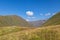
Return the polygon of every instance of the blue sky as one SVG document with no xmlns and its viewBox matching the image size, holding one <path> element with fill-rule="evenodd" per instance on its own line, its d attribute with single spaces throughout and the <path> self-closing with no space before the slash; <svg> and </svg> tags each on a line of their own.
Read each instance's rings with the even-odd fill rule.
<svg viewBox="0 0 60 40">
<path fill-rule="evenodd" d="M 49 18 L 54 14 L 57 12 L 60 12 L 60 0 L 0 0 L 0 15 L 16 15 L 20 16 L 28 21 L 41 20 L 45 20 Z M 29 15 L 29 12 L 27 15 L 28 10 L 31 14 L 32 12 L 32 15 Z"/>
</svg>

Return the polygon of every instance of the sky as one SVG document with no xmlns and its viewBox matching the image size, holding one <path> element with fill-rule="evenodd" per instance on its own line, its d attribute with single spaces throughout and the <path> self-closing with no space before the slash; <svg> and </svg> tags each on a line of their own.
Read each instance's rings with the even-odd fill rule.
<svg viewBox="0 0 60 40">
<path fill-rule="evenodd" d="M 55 14 L 55 13 L 60 12 L 60 0 L 0 0 L 0 15 L 15 15 L 19 16 L 23 18 L 27 21 L 31 21 L 40 20 L 46 20 Z"/>
</svg>

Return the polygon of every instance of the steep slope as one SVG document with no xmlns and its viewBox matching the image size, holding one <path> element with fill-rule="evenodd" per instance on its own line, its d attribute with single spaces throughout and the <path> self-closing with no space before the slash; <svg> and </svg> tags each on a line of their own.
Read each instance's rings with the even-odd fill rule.
<svg viewBox="0 0 60 40">
<path fill-rule="evenodd" d="M 25 20 L 18 16 L 14 15 L 10 15 L 6 16 L 0 16 L 0 27 L 3 26 L 25 26 L 23 27 L 27 26 L 31 26 L 28 24 L 29 23 L 25 21 Z"/>
<path fill-rule="evenodd" d="M 34 27 L 38 27 L 42 25 L 44 23 L 45 23 L 46 20 L 38 20 L 36 21 L 30 21 L 29 23 Z"/>
<path fill-rule="evenodd" d="M 60 12 L 58 13 L 57 13 L 45 22 L 43 26 L 55 25 L 60 25 Z"/>
</svg>

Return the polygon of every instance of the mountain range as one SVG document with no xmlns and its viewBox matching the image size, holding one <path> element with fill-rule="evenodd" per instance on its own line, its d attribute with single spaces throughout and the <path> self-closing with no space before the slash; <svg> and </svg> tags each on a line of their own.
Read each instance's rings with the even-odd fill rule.
<svg viewBox="0 0 60 40">
<path fill-rule="evenodd" d="M 47 20 L 38 20 L 34 21 L 29 21 L 30 24 L 34 27 L 38 27 L 43 25 L 46 21 Z"/>
<path fill-rule="evenodd" d="M 33 22 L 33 21 L 30 23 L 21 18 L 21 17 L 14 15 L 10 16 L 12 15 L 8 16 L 0 16 L 0 26 L 3 26 L 3 27 L 0 27 L 0 40 L 60 40 L 60 30 L 59 32 L 60 28 L 60 12 L 58 13 L 57 13 L 47 20 L 42 20 L 44 21 L 40 20 L 36 21 Z M 42 25 L 38 25 L 41 24 L 40 22 L 44 23 Z M 36 26 L 40 26 L 36 28 L 35 28 Z M 12 27 L 12 26 L 16 26 L 17 27 Z M 30 26 L 31 27 L 28 27 L 26 26 Z M 9 27 L 4 27 L 6 26 L 7 26 Z M 31 24 L 32 26 L 29 25 Z M 37 24 L 35 24 L 36 22 Z M 35 27 L 33 27 L 34 25 Z M 26 24 L 25 25 L 25 23 L 26 23 Z M 21 27 L 20 28 L 20 26 L 21 26 Z"/>
<path fill-rule="evenodd" d="M 0 27 L 5 26 L 15 26 L 28 27 L 38 27 L 43 26 L 47 26 L 51 25 L 49 26 L 54 25 L 59 25 L 60 23 L 60 12 L 57 13 L 47 20 L 43 20 L 31 21 L 28 22 L 21 17 L 16 15 L 12 15 L 4 16 L 0 16 Z"/>
</svg>

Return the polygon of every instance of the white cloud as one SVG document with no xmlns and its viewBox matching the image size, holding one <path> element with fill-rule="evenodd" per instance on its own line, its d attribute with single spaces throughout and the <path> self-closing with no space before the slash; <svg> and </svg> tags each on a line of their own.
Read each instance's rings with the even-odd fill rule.
<svg viewBox="0 0 60 40">
<path fill-rule="evenodd" d="M 51 14 L 52 13 L 49 13 L 45 14 L 45 16 L 50 16 Z"/>
<path fill-rule="evenodd" d="M 29 19 L 26 19 L 26 21 L 29 21 Z"/>
<path fill-rule="evenodd" d="M 55 15 L 57 13 L 52 13 L 52 15 Z"/>
<path fill-rule="evenodd" d="M 26 14 L 29 16 L 33 16 L 35 14 L 31 11 L 26 11 Z"/>
</svg>

